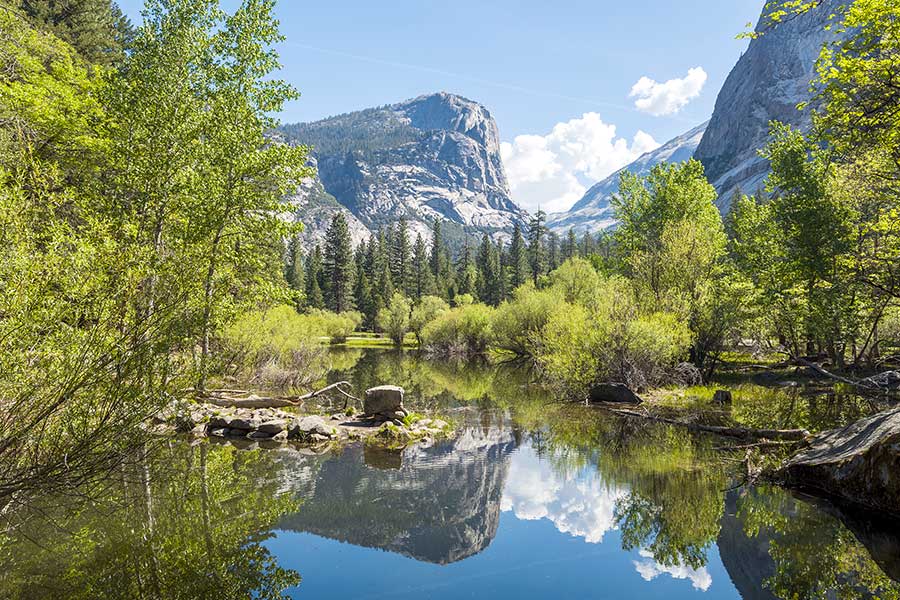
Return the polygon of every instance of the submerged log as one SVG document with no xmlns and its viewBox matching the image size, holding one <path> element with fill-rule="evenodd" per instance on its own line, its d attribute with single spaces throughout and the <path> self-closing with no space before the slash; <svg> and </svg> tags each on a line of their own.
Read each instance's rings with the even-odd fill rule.
<svg viewBox="0 0 900 600">
<path fill-rule="evenodd" d="M 727 437 L 731 437 L 746 440 L 774 440 L 794 442 L 804 441 L 810 435 L 809 431 L 802 429 L 760 429 L 737 427 L 730 427 L 706 425 L 694 423 L 624 409 L 604 408 L 608 411 L 619 415 L 650 420 L 680 426 L 695 431 L 705 432 Z"/>
<path fill-rule="evenodd" d="M 293 397 L 260 397 L 252 394 L 245 398 L 239 398 L 223 395 L 229 391 L 221 390 L 211 390 L 199 398 L 203 402 L 226 408 L 275 408 L 294 407 L 300 405 L 303 401 L 312 399 L 329 391 L 336 390 L 349 399 L 358 400 L 341 388 L 351 386 L 348 381 L 340 381 L 304 395 Z"/>
<path fill-rule="evenodd" d="M 809 445 L 790 458 L 776 475 L 785 485 L 830 496 L 840 497 L 865 506 L 900 515 L 900 406 L 860 420 L 845 427 L 824 432 L 813 437 Z"/>
</svg>

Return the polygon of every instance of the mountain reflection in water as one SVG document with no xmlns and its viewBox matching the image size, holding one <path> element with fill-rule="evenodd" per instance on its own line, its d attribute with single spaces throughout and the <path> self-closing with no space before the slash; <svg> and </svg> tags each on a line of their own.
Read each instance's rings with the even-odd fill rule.
<svg viewBox="0 0 900 600">
<path fill-rule="evenodd" d="M 0 537 L 0 598 L 432 598 L 589 598 L 898 599 L 900 528 L 893 522 L 764 486 L 740 488 L 743 464 L 717 449 L 723 441 L 668 426 L 619 419 L 584 407 L 555 403 L 525 370 L 431 361 L 412 353 L 355 350 L 336 353 L 330 380 L 349 379 L 357 390 L 388 381 L 405 386 L 411 409 L 436 409 L 454 420 L 460 433 L 455 439 L 394 451 L 359 444 L 321 454 L 293 447 L 266 450 L 166 439 L 87 494 L 33 499 L 4 515 L 7 534 Z M 780 415 L 779 396 L 773 395 L 761 409 Z M 832 409 L 794 411 L 788 413 L 814 417 Z"/>
</svg>

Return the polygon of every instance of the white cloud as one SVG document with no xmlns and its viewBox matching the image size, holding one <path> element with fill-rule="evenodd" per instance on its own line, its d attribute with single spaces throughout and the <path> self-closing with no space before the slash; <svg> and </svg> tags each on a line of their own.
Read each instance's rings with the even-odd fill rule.
<svg viewBox="0 0 900 600">
<path fill-rule="evenodd" d="M 632 87 L 629 97 L 635 97 L 635 107 L 639 110 L 655 116 L 664 116 L 674 114 L 678 112 L 693 99 L 699 96 L 707 80 L 707 72 L 700 66 L 689 69 L 686 77 L 679 79 L 673 79 L 660 83 L 647 77 L 643 77 Z"/>
<path fill-rule="evenodd" d="M 616 125 L 604 123 L 597 113 L 590 112 L 577 119 L 559 123 L 546 135 L 523 135 L 516 137 L 512 143 L 504 142 L 501 146 L 501 153 L 514 200 L 526 209 L 533 211 L 540 207 L 547 212 L 564 211 L 582 197 L 588 186 L 608 176 L 647 152 L 660 146 L 649 134 L 639 130 L 631 142 L 616 135 Z"/>
<path fill-rule="evenodd" d="M 693 587 L 698 590 L 707 591 L 712 583 L 712 578 L 705 566 L 697 569 L 684 565 L 666 566 L 659 563 L 652 559 L 652 553 L 646 550 L 642 550 L 638 553 L 647 560 L 639 561 L 633 561 L 636 570 L 645 581 L 650 581 L 662 574 L 667 574 L 676 579 L 687 579 L 691 581 Z"/>
<path fill-rule="evenodd" d="M 607 487 L 593 472 L 587 477 L 563 477 L 557 474 L 548 462 L 539 458 L 530 446 L 522 446 L 511 456 L 508 474 L 501 503 L 501 511 L 512 511 L 516 518 L 523 520 L 549 519 L 558 531 L 583 539 L 588 543 L 601 543 L 605 532 L 615 528 L 614 508 L 617 502 L 627 494 L 624 490 Z"/>
</svg>

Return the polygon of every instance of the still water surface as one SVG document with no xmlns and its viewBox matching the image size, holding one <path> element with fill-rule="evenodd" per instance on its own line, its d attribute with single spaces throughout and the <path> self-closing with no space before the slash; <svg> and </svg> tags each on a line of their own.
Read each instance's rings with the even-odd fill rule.
<svg viewBox="0 0 900 600">
<path fill-rule="evenodd" d="M 493 598 L 670 598 L 675 599 L 900 598 L 900 531 L 896 524 L 794 496 L 772 487 L 739 488 L 743 466 L 735 455 L 721 450 L 722 439 L 694 436 L 679 429 L 620 420 L 586 408 L 556 404 L 523 370 L 449 364 L 383 350 L 336 351 L 330 380 L 350 379 L 357 390 L 380 383 L 398 383 L 407 389 L 409 406 L 441 410 L 455 421 L 460 432 L 454 440 L 393 452 L 360 445 L 319 454 L 300 448 L 266 449 L 171 440 L 152 450 L 146 460 L 111 476 L 99 500 L 83 501 L 76 497 L 42 499 L 0 547 L 0 598 Z M 841 419 L 848 409 L 830 406 L 827 399 L 790 398 L 790 414 L 801 420 Z"/>
</svg>

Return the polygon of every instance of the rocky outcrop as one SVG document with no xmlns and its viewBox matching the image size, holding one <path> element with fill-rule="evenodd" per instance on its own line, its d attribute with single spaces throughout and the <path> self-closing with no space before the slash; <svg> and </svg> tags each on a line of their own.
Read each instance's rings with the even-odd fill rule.
<svg viewBox="0 0 900 600">
<path fill-rule="evenodd" d="M 798 105 L 811 99 L 810 85 L 815 73 L 815 64 L 824 45 L 836 39 L 836 34 L 826 30 L 830 16 L 847 2 L 843 0 L 823 0 L 821 5 L 798 17 L 789 19 L 773 28 L 768 25 L 765 12 L 756 30 L 765 34 L 753 40 L 727 78 L 718 96 L 713 114 L 694 156 L 704 164 L 707 176 L 719 193 L 719 207 L 725 212 L 736 190 L 751 194 L 761 188 L 769 172 L 768 162 L 757 154 L 767 143 L 770 120 L 776 120 L 806 129 L 811 125 L 810 109 L 799 110 Z"/>
<path fill-rule="evenodd" d="M 326 191 L 318 175 L 301 182 L 296 191 L 285 199 L 292 207 L 295 219 L 303 224 L 303 229 L 298 237 L 303 248 L 311 248 L 318 244 L 323 246 L 327 230 L 335 214 L 339 212 L 344 214 L 347 222 L 351 241 L 354 246 L 367 239 L 371 234 L 370 230 L 351 212 L 343 206 L 330 194 Z M 310 158 L 310 166 L 317 169 L 318 164 L 315 158 Z"/>
<path fill-rule="evenodd" d="M 808 491 L 845 499 L 858 504 L 900 516 L 900 406 L 860 420 L 845 427 L 824 432 L 814 437 L 807 446 L 787 461 L 778 474 L 785 484 Z"/>
<path fill-rule="evenodd" d="M 455 223 L 465 230 L 497 233 L 510 230 L 514 222 L 523 221 L 527 214 L 512 201 L 501 159 L 497 126 L 488 110 L 480 104 L 452 94 L 438 93 L 392 105 L 338 116 L 312 123 L 284 126 L 281 133 L 288 141 L 312 146 L 322 188 L 371 231 L 407 216 L 412 230 L 427 236 L 432 222 L 439 219 Z M 297 211 L 299 220 L 309 220 L 303 208 Z"/>
<path fill-rule="evenodd" d="M 560 233 L 573 229 L 578 233 L 602 231 L 616 224 L 611 203 L 612 196 L 618 191 L 620 176 L 624 170 L 642 176 L 647 175 L 654 166 L 661 163 L 676 163 L 688 160 L 692 157 L 709 123 L 704 123 L 671 140 L 656 150 L 646 153 L 632 163 L 591 187 L 582 198 L 568 211 L 549 215 L 547 224 L 550 229 Z"/>
</svg>

